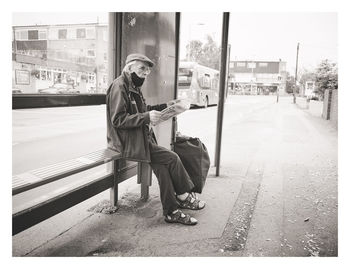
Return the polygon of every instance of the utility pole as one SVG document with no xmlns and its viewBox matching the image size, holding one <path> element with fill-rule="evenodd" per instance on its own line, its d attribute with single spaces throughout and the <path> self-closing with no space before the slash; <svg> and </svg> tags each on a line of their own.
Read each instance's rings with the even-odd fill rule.
<svg viewBox="0 0 350 269">
<path fill-rule="evenodd" d="M 299 43 L 298 41 L 297 47 L 296 62 L 295 77 L 295 84 L 293 90 L 293 102 L 295 105 L 296 101 L 296 94 L 297 78 L 298 62 L 299 47 Z"/>
</svg>

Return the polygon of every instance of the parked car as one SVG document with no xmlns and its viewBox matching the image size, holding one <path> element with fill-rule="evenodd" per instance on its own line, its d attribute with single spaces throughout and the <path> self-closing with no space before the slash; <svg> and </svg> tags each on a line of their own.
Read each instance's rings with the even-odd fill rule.
<svg viewBox="0 0 350 269">
<path fill-rule="evenodd" d="M 74 85 L 63 83 L 56 83 L 51 86 L 51 87 L 44 89 L 39 89 L 38 92 L 44 94 L 71 94 L 80 93 L 80 91 L 75 89 L 73 86 Z"/>
<path fill-rule="evenodd" d="M 22 92 L 20 89 L 16 88 L 12 88 L 12 94 L 21 94 Z"/>
</svg>

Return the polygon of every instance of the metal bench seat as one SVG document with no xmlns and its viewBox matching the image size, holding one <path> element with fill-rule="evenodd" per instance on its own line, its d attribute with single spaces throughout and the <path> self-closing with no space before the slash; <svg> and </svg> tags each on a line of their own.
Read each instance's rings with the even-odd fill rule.
<svg viewBox="0 0 350 269">
<path fill-rule="evenodd" d="M 44 167 L 42 168 L 32 170 L 21 174 L 15 175 L 12 178 L 12 195 L 18 194 L 20 193 L 37 187 L 63 178 L 109 162 L 116 160 L 120 158 L 120 153 L 114 151 L 109 149 L 103 149 L 80 157 Z"/>
<path fill-rule="evenodd" d="M 121 158 L 121 154 L 109 149 L 103 149 L 80 157 L 41 168 L 32 170 L 12 177 L 12 196 L 23 192 L 66 177 L 95 167 L 107 163 L 112 162 L 112 167 L 111 172 L 101 177 L 70 190 L 44 201 L 24 209 L 18 212 L 13 213 L 12 218 L 12 236 L 31 227 L 91 197 L 110 188 L 110 201 L 113 206 L 117 205 L 118 195 L 118 184 L 136 175 L 137 175 L 137 183 L 141 184 L 141 200 L 147 200 L 149 195 L 149 187 L 151 184 L 151 171 L 150 166 L 146 163 L 127 163 Z"/>
</svg>

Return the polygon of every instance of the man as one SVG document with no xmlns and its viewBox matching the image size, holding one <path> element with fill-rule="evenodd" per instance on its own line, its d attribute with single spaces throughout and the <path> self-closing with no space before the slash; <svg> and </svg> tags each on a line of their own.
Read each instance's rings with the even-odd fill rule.
<svg viewBox="0 0 350 269">
<path fill-rule="evenodd" d="M 144 81 L 150 73 L 154 64 L 147 56 L 140 54 L 129 54 L 126 59 L 126 64 L 122 72 L 121 76 L 114 80 L 108 89 L 106 102 L 107 106 L 107 137 L 108 147 L 121 153 L 123 158 L 130 160 L 150 163 L 152 169 L 158 180 L 160 191 L 160 196 L 162 204 L 165 221 L 169 223 L 179 223 L 187 225 L 193 225 L 197 224 L 197 220 L 189 215 L 182 212 L 180 208 L 185 208 L 195 210 L 199 210 L 204 208 L 205 204 L 190 193 L 194 186 L 180 159 L 177 154 L 157 144 L 156 138 L 151 127 L 157 125 L 160 119 L 161 111 L 172 103 L 151 106 L 147 106 L 141 90 Z"/>
</svg>

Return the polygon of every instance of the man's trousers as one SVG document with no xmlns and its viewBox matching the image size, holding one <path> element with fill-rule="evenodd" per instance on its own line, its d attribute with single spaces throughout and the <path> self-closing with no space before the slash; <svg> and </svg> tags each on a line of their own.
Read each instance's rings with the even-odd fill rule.
<svg viewBox="0 0 350 269">
<path fill-rule="evenodd" d="M 194 186 L 179 157 L 176 153 L 158 145 L 152 142 L 149 142 L 150 151 L 151 157 L 151 161 L 150 165 L 158 180 L 160 191 L 160 195 L 161 201 L 163 208 L 163 214 L 165 215 L 170 213 L 179 208 L 176 199 L 176 194 L 183 194 L 187 192 L 191 192 Z"/>
</svg>

